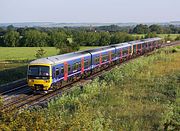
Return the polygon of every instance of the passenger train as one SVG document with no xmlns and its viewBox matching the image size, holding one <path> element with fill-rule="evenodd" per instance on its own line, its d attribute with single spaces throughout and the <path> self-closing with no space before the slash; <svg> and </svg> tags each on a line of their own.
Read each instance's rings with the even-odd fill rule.
<svg viewBox="0 0 180 131">
<path fill-rule="evenodd" d="M 28 68 L 27 78 L 28 86 L 34 90 L 35 91 L 44 91 L 46 92 L 50 90 L 54 90 L 63 86 L 63 85 L 91 75 L 92 74 L 96 72 L 104 69 L 109 66 L 120 63 L 126 60 L 153 50 L 157 48 L 161 47 L 162 42 L 162 38 L 150 38 L 146 39 L 129 42 L 111 45 L 90 50 L 81 51 L 54 56 L 45 58 L 41 58 L 33 61 L 29 63 Z"/>
</svg>

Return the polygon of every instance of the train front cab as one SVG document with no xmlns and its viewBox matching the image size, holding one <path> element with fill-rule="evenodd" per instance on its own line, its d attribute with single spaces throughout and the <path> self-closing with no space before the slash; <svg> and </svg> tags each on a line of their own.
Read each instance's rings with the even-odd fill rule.
<svg viewBox="0 0 180 131">
<path fill-rule="evenodd" d="M 27 79 L 28 86 L 34 90 L 39 91 L 47 91 L 51 86 L 52 80 L 52 76 L 51 65 L 47 64 L 36 64 L 34 65 L 30 65 L 28 66 Z"/>
</svg>

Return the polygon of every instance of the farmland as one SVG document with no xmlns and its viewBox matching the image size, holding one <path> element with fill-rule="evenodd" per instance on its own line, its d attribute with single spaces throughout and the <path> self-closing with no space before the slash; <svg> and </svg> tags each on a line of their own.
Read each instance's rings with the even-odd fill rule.
<svg viewBox="0 0 180 131">
<path fill-rule="evenodd" d="M 0 61 L 11 60 L 20 60 L 18 61 L 25 60 L 31 60 L 36 59 L 35 55 L 37 50 L 41 48 L 37 47 L 0 47 Z M 46 52 L 47 53 L 43 56 L 45 57 L 50 56 L 57 55 L 59 50 L 53 47 L 42 47 Z M 93 48 L 97 48 L 94 46 L 82 46 L 81 45 L 80 50 L 84 50 Z"/>
<path fill-rule="evenodd" d="M 157 36 L 163 38 L 163 39 L 169 35 L 170 37 L 170 39 L 175 40 L 178 35 L 179 37 L 180 34 L 157 34 Z M 145 36 L 145 34 L 134 34 L 131 36 L 136 36 L 140 37 L 140 38 Z"/>
<path fill-rule="evenodd" d="M 27 129 L 34 130 L 83 130 L 87 129 L 92 130 L 179 130 L 179 104 L 180 94 L 179 90 L 180 84 L 180 75 L 179 77 L 180 69 L 180 47 L 170 47 L 172 48 L 161 49 L 157 51 L 152 55 L 148 56 L 144 56 L 115 68 L 111 71 L 106 73 L 99 78 L 94 79 L 90 84 L 84 85 L 83 90 L 80 90 L 78 86 L 74 87 L 72 92 L 63 95 L 52 100 L 48 104 L 45 109 L 37 107 L 33 110 L 29 111 L 23 111 L 20 113 L 15 115 L 12 113 L 2 115 L 2 119 L 0 125 L 0 129 L 15 130 L 23 130 Z"/>
</svg>

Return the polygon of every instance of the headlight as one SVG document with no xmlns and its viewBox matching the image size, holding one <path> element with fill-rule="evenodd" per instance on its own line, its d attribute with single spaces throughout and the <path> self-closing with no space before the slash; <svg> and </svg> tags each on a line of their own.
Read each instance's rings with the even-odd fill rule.
<svg viewBox="0 0 180 131">
<path fill-rule="evenodd" d="M 34 80 L 30 80 L 27 82 L 34 82 Z"/>
<path fill-rule="evenodd" d="M 49 83 L 51 81 L 49 80 L 45 80 L 46 83 Z"/>
</svg>

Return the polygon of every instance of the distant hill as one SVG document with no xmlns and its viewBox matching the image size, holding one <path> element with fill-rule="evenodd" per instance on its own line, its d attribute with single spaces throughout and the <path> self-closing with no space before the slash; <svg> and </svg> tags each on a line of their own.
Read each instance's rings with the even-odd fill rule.
<svg viewBox="0 0 180 131">
<path fill-rule="evenodd" d="M 113 25 L 124 26 L 136 26 L 137 24 L 141 24 L 139 23 L 132 22 L 126 23 L 62 23 L 46 22 L 26 22 L 22 23 L 0 23 L 0 27 L 6 27 L 10 25 L 13 25 L 15 27 L 80 27 L 95 26 L 107 26 L 111 25 L 115 24 Z M 156 23 L 141 23 L 144 24 L 150 25 L 155 24 L 164 25 L 168 25 L 173 24 L 171 25 L 179 26 L 180 28 L 180 21 L 172 21 L 172 22 Z"/>
</svg>

